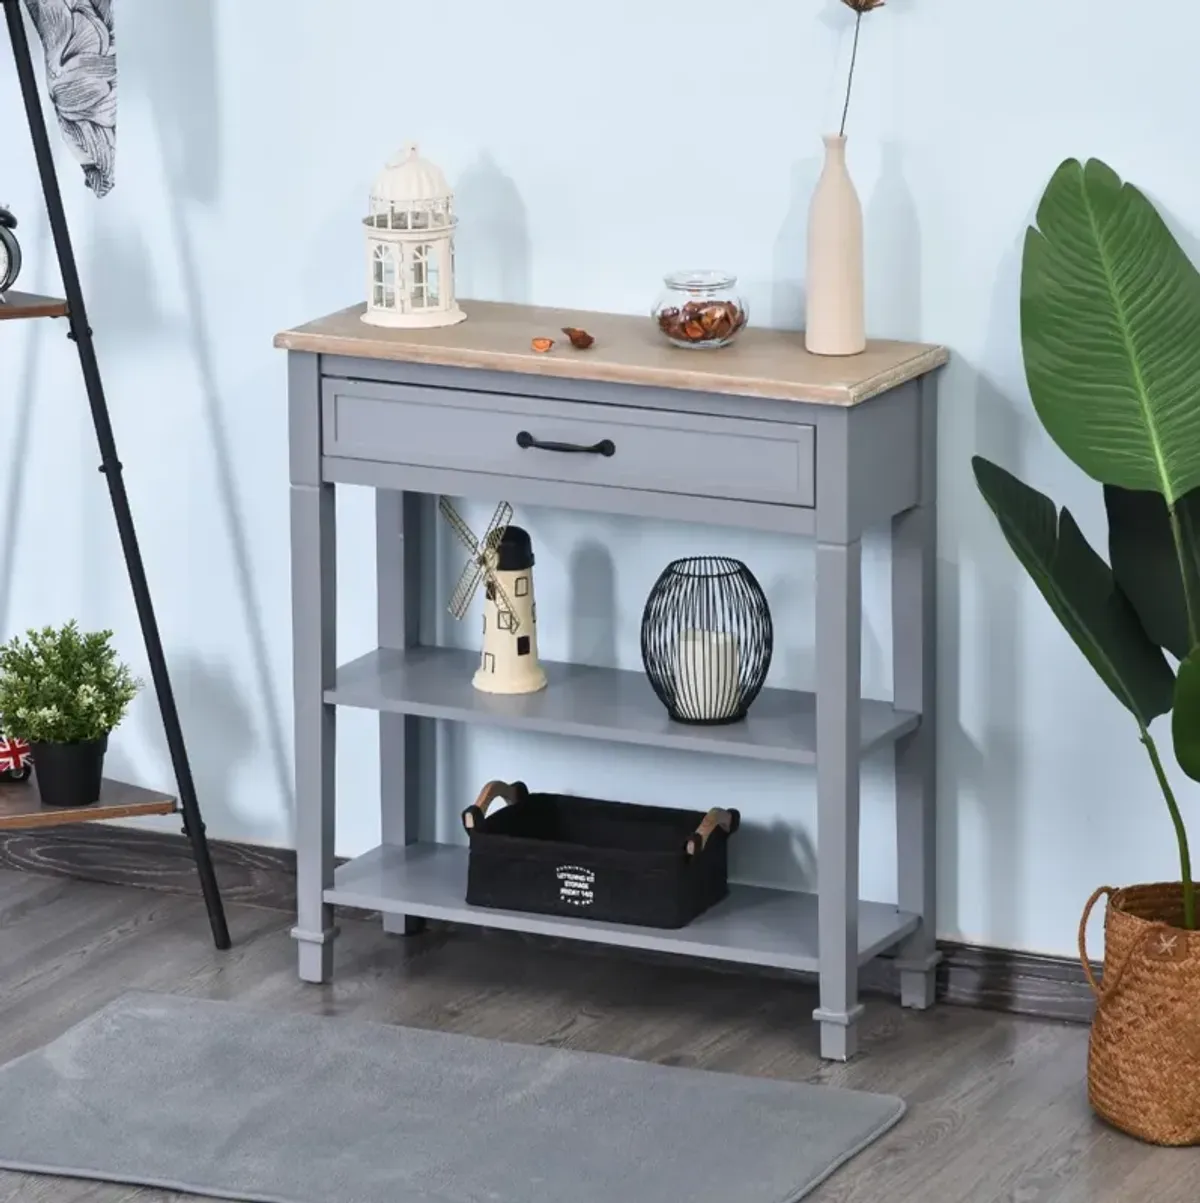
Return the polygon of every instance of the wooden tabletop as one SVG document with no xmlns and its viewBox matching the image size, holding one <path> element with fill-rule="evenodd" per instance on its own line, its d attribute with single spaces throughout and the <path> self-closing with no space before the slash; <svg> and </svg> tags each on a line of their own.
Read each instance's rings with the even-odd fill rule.
<svg viewBox="0 0 1200 1203">
<path fill-rule="evenodd" d="M 74 823 L 158 814 L 172 814 L 177 808 L 175 800 L 162 793 L 106 778 L 102 784 L 100 798 L 95 804 L 80 808 L 46 807 L 41 804 L 35 778 L 22 783 L 0 783 L 0 830 L 30 829 Z"/>
<path fill-rule="evenodd" d="M 66 300 L 61 299 L 13 291 L 5 294 L 4 303 L 0 303 L 0 320 L 14 320 L 43 317 L 65 317 L 68 311 Z"/>
<path fill-rule="evenodd" d="M 871 340 L 863 354 L 847 357 L 821 357 L 807 353 L 802 333 L 748 327 L 730 347 L 705 351 L 678 349 L 665 340 L 650 317 L 534 307 L 493 302 L 463 301 L 468 320 L 455 326 L 424 330 L 390 329 L 366 325 L 360 318 L 366 306 L 359 304 L 276 335 L 275 347 L 317 353 L 548 376 L 850 406 L 932 371 L 948 360 L 946 348 L 935 345 L 883 340 Z M 595 344 L 587 351 L 576 351 L 561 331 L 564 326 L 582 327 L 594 336 Z M 530 340 L 545 337 L 556 340 L 548 353 L 533 352 Z"/>
</svg>

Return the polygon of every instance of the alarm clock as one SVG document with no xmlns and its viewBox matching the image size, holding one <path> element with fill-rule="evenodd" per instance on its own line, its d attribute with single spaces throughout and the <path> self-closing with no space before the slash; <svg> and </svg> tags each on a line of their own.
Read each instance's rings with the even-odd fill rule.
<svg viewBox="0 0 1200 1203">
<path fill-rule="evenodd" d="M 18 221 L 6 207 L 0 205 L 0 300 L 15 283 L 20 272 L 22 260 L 20 247 L 14 232 Z"/>
</svg>

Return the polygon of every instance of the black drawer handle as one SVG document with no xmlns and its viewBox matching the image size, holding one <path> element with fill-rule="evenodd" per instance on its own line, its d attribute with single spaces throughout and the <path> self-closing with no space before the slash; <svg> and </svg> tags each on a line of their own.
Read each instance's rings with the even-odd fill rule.
<svg viewBox="0 0 1200 1203">
<path fill-rule="evenodd" d="M 564 453 L 596 454 L 607 457 L 615 455 L 615 443 L 610 439 L 604 439 L 590 446 L 559 442 L 538 440 L 530 432 L 522 430 L 516 436 L 517 445 L 523 449 L 531 448 Z"/>
</svg>

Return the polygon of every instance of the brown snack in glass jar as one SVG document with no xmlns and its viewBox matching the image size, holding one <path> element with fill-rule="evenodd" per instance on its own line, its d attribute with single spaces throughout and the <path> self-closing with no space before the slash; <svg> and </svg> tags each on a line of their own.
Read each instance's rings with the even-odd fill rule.
<svg viewBox="0 0 1200 1203">
<path fill-rule="evenodd" d="M 680 342 L 699 343 L 717 343 L 727 341 L 745 325 L 746 313 L 734 301 L 717 301 L 689 300 L 681 308 L 669 307 L 658 313 L 658 323 L 665 336 Z"/>
</svg>

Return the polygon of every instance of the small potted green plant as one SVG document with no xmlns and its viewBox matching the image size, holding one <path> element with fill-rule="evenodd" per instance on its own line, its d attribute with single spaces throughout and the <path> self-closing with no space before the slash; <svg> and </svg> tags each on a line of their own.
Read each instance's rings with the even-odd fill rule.
<svg viewBox="0 0 1200 1203">
<path fill-rule="evenodd" d="M 41 801 L 47 806 L 80 807 L 98 801 L 108 734 L 120 723 L 141 685 L 111 646 L 112 631 L 81 632 L 74 620 L 59 628 L 31 629 L 0 647 L 0 720 L 7 735 L 30 742 Z"/>
</svg>

